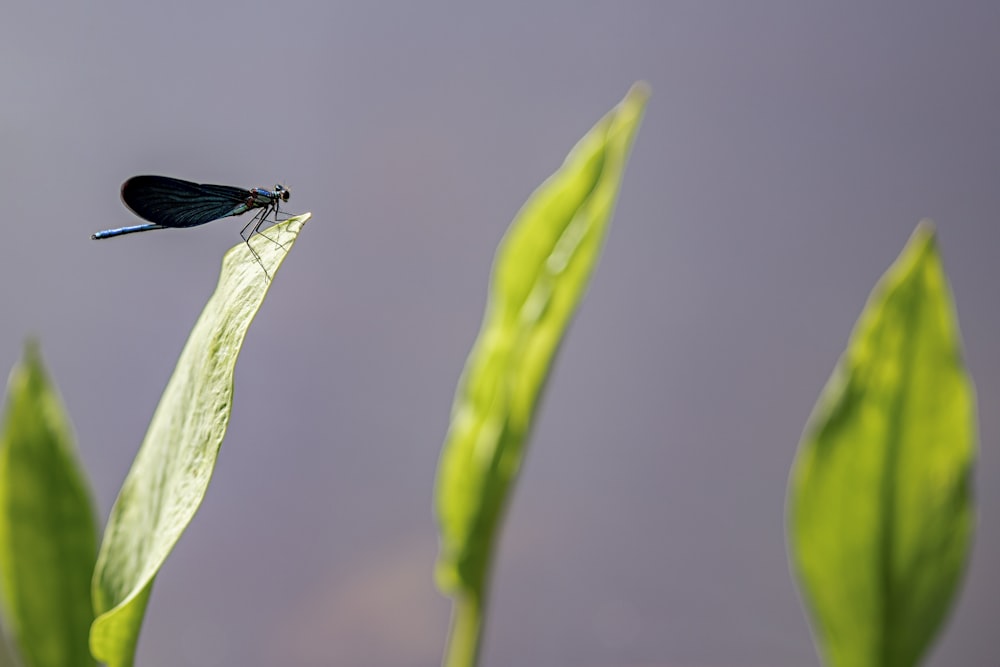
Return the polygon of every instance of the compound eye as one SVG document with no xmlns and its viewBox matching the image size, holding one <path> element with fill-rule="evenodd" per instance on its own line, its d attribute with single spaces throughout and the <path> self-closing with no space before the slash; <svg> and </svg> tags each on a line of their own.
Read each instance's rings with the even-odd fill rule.
<svg viewBox="0 0 1000 667">
<path fill-rule="evenodd" d="M 286 202 L 289 200 L 290 196 L 290 191 L 287 189 L 282 187 L 281 190 L 281 199 Z"/>
</svg>

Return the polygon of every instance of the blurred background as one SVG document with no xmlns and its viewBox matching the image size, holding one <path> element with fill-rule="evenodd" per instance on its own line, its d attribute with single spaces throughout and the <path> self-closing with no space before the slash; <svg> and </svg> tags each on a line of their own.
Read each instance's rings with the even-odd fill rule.
<svg viewBox="0 0 1000 667">
<path fill-rule="evenodd" d="M 0 177 L 4 190 L 4 258 L 0 265 L 0 370 L 15 364 L 27 336 L 36 335 L 75 425 L 103 523 L 191 327 L 214 287 L 223 251 L 239 242 L 240 219 L 98 242 L 91 232 L 137 221 L 118 200 L 120 182 L 142 172 L 241 186 L 290 186 L 289 212 L 314 212 L 249 333 L 237 370 L 233 418 L 205 504 L 157 579 L 140 642 L 139 665 L 395 667 L 439 664 L 450 606 L 433 588 L 432 485 L 455 385 L 480 323 L 492 253 L 516 210 L 584 132 L 641 78 L 653 87 L 602 262 L 557 362 L 502 540 L 482 664 L 659 667 L 819 666 L 787 562 L 784 534 L 786 481 L 801 431 L 871 289 L 923 216 L 936 220 L 980 403 L 982 450 L 977 474 L 980 521 L 968 576 L 928 665 L 994 667 L 1000 663 L 995 627 L 1000 608 L 1000 468 L 993 445 L 1000 430 L 1000 314 L 997 304 L 1000 191 L 1000 5 L 993 3 L 840 3 L 823 7 L 790 2 L 511 2 L 474 8 L 459 3 L 179 2 L 10 3 L 0 26 Z"/>
</svg>

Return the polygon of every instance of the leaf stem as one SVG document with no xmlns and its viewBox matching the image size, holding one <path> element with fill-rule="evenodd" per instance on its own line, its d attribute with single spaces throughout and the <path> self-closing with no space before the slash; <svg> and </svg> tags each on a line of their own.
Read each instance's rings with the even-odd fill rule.
<svg viewBox="0 0 1000 667">
<path fill-rule="evenodd" d="M 454 598 L 449 634 L 443 663 L 443 667 L 473 667 L 477 664 L 482 634 L 483 608 L 483 602 L 482 597 L 464 592 Z"/>
</svg>

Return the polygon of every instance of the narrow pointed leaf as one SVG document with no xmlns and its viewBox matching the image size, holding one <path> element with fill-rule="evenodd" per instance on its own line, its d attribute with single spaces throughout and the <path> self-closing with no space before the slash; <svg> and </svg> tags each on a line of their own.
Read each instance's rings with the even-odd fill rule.
<svg viewBox="0 0 1000 667">
<path fill-rule="evenodd" d="M 142 619 L 155 576 L 197 510 L 205 494 L 230 417 L 232 401 L 234 368 L 244 337 L 270 286 L 260 266 L 242 242 L 225 254 L 219 284 L 194 327 L 154 415 L 144 441 L 114 505 L 101 547 L 93 582 L 94 603 L 98 617 L 91 628 L 90 645 L 94 656 L 111 667 L 132 666 Z M 290 219 L 267 230 L 267 238 L 257 234 L 250 239 L 269 275 L 273 277 L 310 214 Z"/>
<path fill-rule="evenodd" d="M 898 259 L 877 285 L 856 326 L 847 349 L 822 394 L 804 434 L 790 481 L 789 510 L 790 551 L 820 649 L 830 667 L 911 667 L 917 664 L 941 626 L 965 567 L 974 520 L 970 484 L 976 441 L 974 388 L 963 362 L 958 324 L 931 224 L 922 222 Z"/>
<path fill-rule="evenodd" d="M 89 583 L 97 553 L 97 530 L 87 480 L 76 458 L 71 426 L 59 397 L 46 372 L 36 345 L 28 344 L 24 360 L 11 372 L 0 440 L 0 573 L 2 584 L 3 617 L 24 667 L 63 667 L 67 665 L 94 665 L 88 647 L 88 631 L 93 618 Z"/>
<path fill-rule="evenodd" d="M 569 154 L 561 168 L 534 192 L 518 214 L 496 252 L 485 318 L 457 389 L 451 422 L 439 466 L 435 504 L 440 528 L 440 553 L 437 568 L 437 583 L 446 592 L 468 598 L 460 601 L 455 624 L 471 626 L 471 635 L 477 635 L 489 564 L 508 492 L 518 472 L 538 402 L 554 356 L 585 289 L 603 245 L 632 142 L 649 93 L 644 85 L 635 85 L 622 102 L 596 124 Z M 457 634 L 453 627 L 452 642 L 460 641 Z M 453 664 L 463 664 L 463 658 L 456 658 Z"/>
</svg>

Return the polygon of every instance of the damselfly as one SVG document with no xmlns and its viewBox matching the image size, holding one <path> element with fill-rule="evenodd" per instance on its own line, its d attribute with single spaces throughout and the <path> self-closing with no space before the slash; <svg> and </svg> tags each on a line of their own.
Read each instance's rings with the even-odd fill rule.
<svg viewBox="0 0 1000 667">
<path fill-rule="evenodd" d="M 258 188 L 246 189 L 229 186 L 197 183 L 163 176 L 142 175 L 130 178 L 121 186 L 121 197 L 125 205 L 137 215 L 150 223 L 100 231 L 92 235 L 92 239 L 104 239 L 134 233 L 160 229 L 193 227 L 226 217 L 241 215 L 252 210 L 259 211 L 240 233 L 257 262 L 264 268 L 259 256 L 249 243 L 250 236 L 261 231 L 261 227 L 272 212 L 276 222 L 281 202 L 289 201 L 290 191 L 278 183 L 273 190 Z"/>
</svg>

